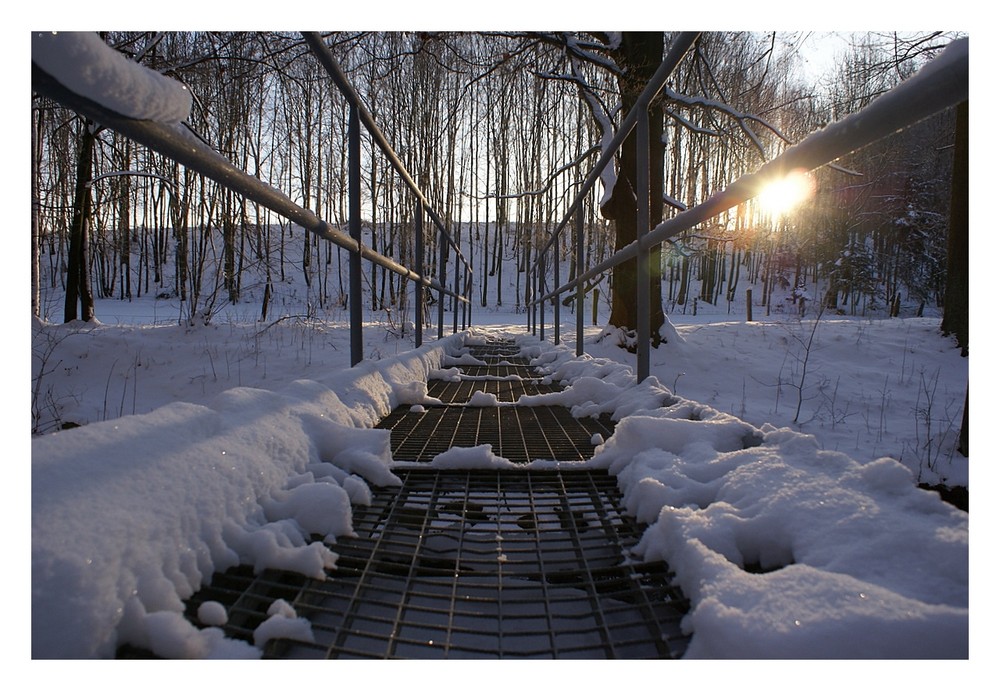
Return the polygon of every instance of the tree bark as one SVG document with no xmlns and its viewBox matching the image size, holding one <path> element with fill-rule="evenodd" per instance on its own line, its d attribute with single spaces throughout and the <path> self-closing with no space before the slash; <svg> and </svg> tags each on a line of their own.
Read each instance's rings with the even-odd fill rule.
<svg viewBox="0 0 1000 691">
<path fill-rule="evenodd" d="M 968 101 L 957 106 L 955 145 L 952 184 L 952 194 L 947 263 L 947 281 L 941 330 L 946 335 L 955 335 L 964 356 L 968 353 L 969 318 L 969 177 L 968 124 Z"/>
<path fill-rule="evenodd" d="M 618 80 L 624 114 L 632 109 L 643 89 L 663 60 L 664 36 L 662 32 L 624 32 L 617 56 L 623 71 Z M 625 140 L 619 155 L 619 173 L 611 198 L 601 207 L 602 214 L 615 223 L 616 251 L 635 241 L 637 236 L 636 167 L 636 135 L 634 130 Z M 656 99 L 649 107 L 649 178 L 650 182 L 649 201 L 651 228 L 662 220 L 664 177 L 663 112 L 661 103 Z M 614 268 L 612 278 L 612 309 L 608 324 L 633 332 L 638 326 L 636 299 L 636 260 L 630 260 Z M 664 322 L 662 307 L 660 252 L 658 247 L 650 251 L 650 333 L 654 347 L 660 343 L 660 330 Z"/>
<path fill-rule="evenodd" d="M 85 321 L 92 321 L 94 317 L 94 304 L 89 271 L 89 227 L 91 211 L 91 183 L 96 133 L 92 122 L 87 121 L 83 124 L 76 176 L 76 188 L 70 234 L 70 242 L 64 314 L 64 322 L 75 321 L 78 316 L 77 307 L 80 307 L 79 318 Z"/>
</svg>

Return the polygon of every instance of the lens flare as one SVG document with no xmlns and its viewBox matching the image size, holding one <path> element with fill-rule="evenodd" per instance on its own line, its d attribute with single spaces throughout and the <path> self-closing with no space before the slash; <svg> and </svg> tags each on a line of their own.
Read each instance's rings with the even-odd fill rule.
<svg viewBox="0 0 1000 691">
<path fill-rule="evenodd" d="M 787 213 L 814 194 L 815 190 L 815 184 L 813 178 L 805 171 L 793 171 L 784 177 L 769 183 L 762 191 L 757 199 L 762 211 L 774 217 Z"/>
</svg>

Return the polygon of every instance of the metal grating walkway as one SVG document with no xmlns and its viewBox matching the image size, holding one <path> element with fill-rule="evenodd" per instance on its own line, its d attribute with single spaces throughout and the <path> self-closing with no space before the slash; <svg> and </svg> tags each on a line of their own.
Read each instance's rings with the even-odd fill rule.
<svg viewBox="0 0 1000 691">
<path fill-rule="evenodd" d="M 544 471 L 443 471 L 412 469 L 399 472 L 403 487 L 376 493 L 372 505 L 355 514 L 356 537 L 337 542 L 339 558 L 335 573 L 324 582 L 270 572 L 254 577 L 241 568 L 220 577 L 194 598 L 191 607 L 207 599 L 231 599 L 229 634 L 247 639 L 273 599 L 282 597 L 311 622 L 315 642 L 271 641 L 265 651 L 265 657 L 304 658 L 454 659 L 459 658 L 667 658 L 682 655 L 687 641 L 679 626 L 687 605 L 662 563 L 642 564 L 630 556 L 643 527 L 622 513 L 616 481 L 604 473 Z"/>
<path fill-rule="evenodd" d="M 551 384 L 545 384 L 533 379 L 468 379 L 458 382 L 435 380 L 428 382 L 428 395 L 441 400 L 444 404 L 458 404 L 467 403 L 472 397 L 475 392 L 479 391 L 496 396 L 498 401 L 505 402 L 516 402 L 520 397 L 557 392 L 561 387 Z"/>
<path fill-rule="evenodd" d="M 436 455 L 455 447 L 472 447 L 490 443 L 495 454 L 516 463 L 536 460 L 581 461 L 593 456 L 595 433 L 605 439 L 613 433 L 613 424 L 608 416 L 575 419 L 565 407 L 477 407 L 449 406 L 427 408 L 423 413 L 411 413 L 408 407 L 399 407 L 379 424 L 380 428 L 391 430 L 391 447 L 395 461 L 430 462 Z"/>
<path fill-rule="evenodd" d="M 257 574 L 244 565 L 219 574 L 187 602 L 187 616 L 197 625 L 197 607 L 206 600 L 220 602 L 228 611 L 227 636 L 250 641 L 274 600 L 284 599 L 310 623 L 314 641 L 271 640 L 263 652 L 269 658 L 431 658 L 672 658 L 682 656 L 689 641 L 680 624 L 689 607 L 663 562 L 642 563 L 633 551 L 645 527 L 626 515 L 616 480 L 605 472 L 576 469 L 457 470 L 435 468 L 426 463 L 447 449 L 491 444 L 495 454 L 520 464 L 535 460 L 579 461 L 592 457 L 596 434 L 606 439 L 615 429 L 610 417 L 577 419 L 560 406 L 466 406 L 476 391 L 486 391 L 509 403 L 525 393 L 557 391 L 559 386 L 538 384 L 534 370 L 512 345 L 469 348 L 475 358 L 495 364 L 462 366 L 462 382 L 431 382 L 429 394 L 447 404 L 414 410 L 402 405 L 378 425 L 391 431 L 393 459 L 412 463 L 394 468 L 403 486 L 374 490 L 371 505 L 353 507 L 355 537 L 339 540 L 333 549 L 340 557 L 324 581 L 269 569 Z M 501 380 L 513 369 L 524 374 L 524 380 Z M 120 656 L 141 656 L 142 651 L 122 650 Z"/>
</svg>

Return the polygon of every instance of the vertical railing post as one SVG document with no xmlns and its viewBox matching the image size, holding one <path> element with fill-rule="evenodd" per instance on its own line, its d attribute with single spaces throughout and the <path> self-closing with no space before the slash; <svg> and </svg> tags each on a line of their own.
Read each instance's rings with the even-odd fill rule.
<svg viewBox="0 0 1000 691">
<path fill-rule="evenodd" d="M 577 285 L 576 291 L 576 357 L 583 356 L 584 350 L 583 344 L 584 330 L 585 290 L 584 283 L 580 281 Z M 584 273 L 583 263 L 584 259 L 584 211 L 582 201 L 576 212 L 575 225 L 576 276 L 578 280 Z"/>
<path fill-rule="evenodd" d="M 471 266 L 467 264 L 466 269 L 466 288 L 465 295 L 467 299 L 465 306 L 467 316 L 467 320 L 463 328 L 472 328 L 472 294 L 473 274 Z M 486 280 L 485 275 L 483 280 Z"/>
<path fill-rule="evenodd" d="M 554 344 L 559 346 L 560 340 L 560 296 L 556 295 L 553 301 L 553 318 Z M 557 288 L 561 285 L 560 280 L 560 266 L 559 247 L 560 241 L 556 240 L 553 244 L 553 265 L 554 287 Z"/>
<path fill-rule="evenodd" d="M 462 295 L 462 291 L 460 291 L 459 284 L 461 269 L 459 259 L 458 248 L 456 245 L 455 253 L 454 282 L 453 291 L 456 295 Z M 459 317 L 459 311 L 461 304 L 457 297 L 452 297 L 453 317 L 453 333 L 458 333 Z"/>
<path fill-rule="evenodd" d="M 649 250 L 640 247 L 636 260 L 637 360 L 637 383 L 645 380 L 650 373 L 650 279 Z M 635 143 L 636 149 L 637 242 L 641 240 L 649 231 L 650 207 L 649 134 L 649 117 L 647 108 L 641 108 L 638 114 Z"/>
<path fill-rule="evenodd" d="M 419 348 L 422 344 L 423 330 L 424 285 L 422 281 L 424 274 L 424 242 L 423 227 L 424 205 L 422 199 L 418 198 L 416 203 L 415 214 L 415 245 L 414 249 L 415 271 L 422 279 L 414 282 L 414 297 L 415 309 L 414 313 L 415 347 Z"/>
<path fill-rule="evenodd" d="M 540 297 L 545 295 L 545 285 L 544 278 L 546 270 L 545 264 L 546 254 L 543 250 L 538 256 L 538 270 L 536 276 L 536 288 L 535 295 Z M 539 299 L 537 304 L 539 319 L 539 340 L 545 341 L 545 317 L 544 300 Z"/>
<path fill-rule="evenodd" d="M 529 269 L 525 276 L 525 295 L 524 304 L 527 322 L 527 330 L 535 334 L 534 309 L 530 302 L 532 298 L 533 286 L 535 279 L 535 273 L 538 268 L 533 268 L 530 259 L 531 242 L 525 242 L 525 251 L 528 255 L 525 259 L 525 264 Z"/>
<path fill-rule="evenodd" d="M 447 240 L 443 228 L 439 233 L 439 284 L 442 289 L 446 286 L 446 266 L 448 253 L 447 248 Z M 438 339 L 442 339 L 444 332 L 444 305 L 446 296 L 443 292 L 439 291 L 438 296 Z"/>
<path fill-rule="evenodd" d="M 358 243 L 358 247 L 349 254 L 349 293 L 351 366 L 355 366 L 363 359 L 361 271 L 361 187 L 361 169 L 360 115 L 357 106 L 352 103 L 349 110 L 349 230 L 352 240 Z"/>
</svg>

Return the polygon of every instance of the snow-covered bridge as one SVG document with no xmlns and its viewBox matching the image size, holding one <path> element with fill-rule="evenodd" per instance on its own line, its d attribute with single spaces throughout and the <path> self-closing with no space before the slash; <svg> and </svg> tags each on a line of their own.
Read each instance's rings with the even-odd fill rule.
<svg viewBox="0 0 1000 691">
<path fill-rule="evenodd" d="M 914 79 L 858 114 L 811 137 L 699 206 L 677 215 L 564 285 L 543 259 L 553 244 L 539 249 L 528 332 L 473 328 L 468 264 L 315 34 L 307 40 L 351 102 L 353 182 L 360 177 L 357 139 L 364 124 L 414 196 L 418 220 L 430 219 L 441 238 L 440 274 L 434 278 L 361 245 L 358 213 L 346 235 L 214 153 L 182 126 L 184 90 L 83 40 L 66 43 L 40 36 L 32 65 L 34 88 L 213 178 L 352 253 L 351 369 L 321 381 L 284 382 L 273 391 L 233 387 L 207 405 L 180 403 L 35 439 L 32 450 L 32 654 L 37 657 L 91 657 L 146 654 L 168 657 L 675 657 L 963 657 L 968 655 L 968 517 L 915 485 L 905 466 L 886 458 L 864 463 L 818 447 L 813 436 L 751 423 L 675 394 L 650 375 L 649 322 L 639 319 L 635 368 L 584 354 L 582 286 L 590 279 L 756 194 L 761 181 L 790 168 L 814 168 L 960 99 L 968 47 L 958 44 Z M 424 314 L 415 313 L 416 349 L 377 363 L 364 361 L 358 289 L 362 259 L 412 279 L 419 311 L 425 289 L 448 295 L 466 307 L 453 310 L 452 335 L 445 335 L 444 299 L 438 300 L 437 340 L 423 343 Z M 693 38 L 680 38 L 615 141 L 610 142 L 552 239 L 568 225 L 632 126 L 644 131 L 643 112 Z M 576 352 L 562 346 L 557 311 L 553 343 L 545 339 L 545 305 L 577 290 Z M 512 343 L 493 370 L 476 371 L 499 338 Z M 648 313 L 647 279 L 636 280 L 638 314 Z M 444 272 L 454 251 L 454 281 Z M 124 96 L 110 85 L 132 84 Z"/>
</svg>

